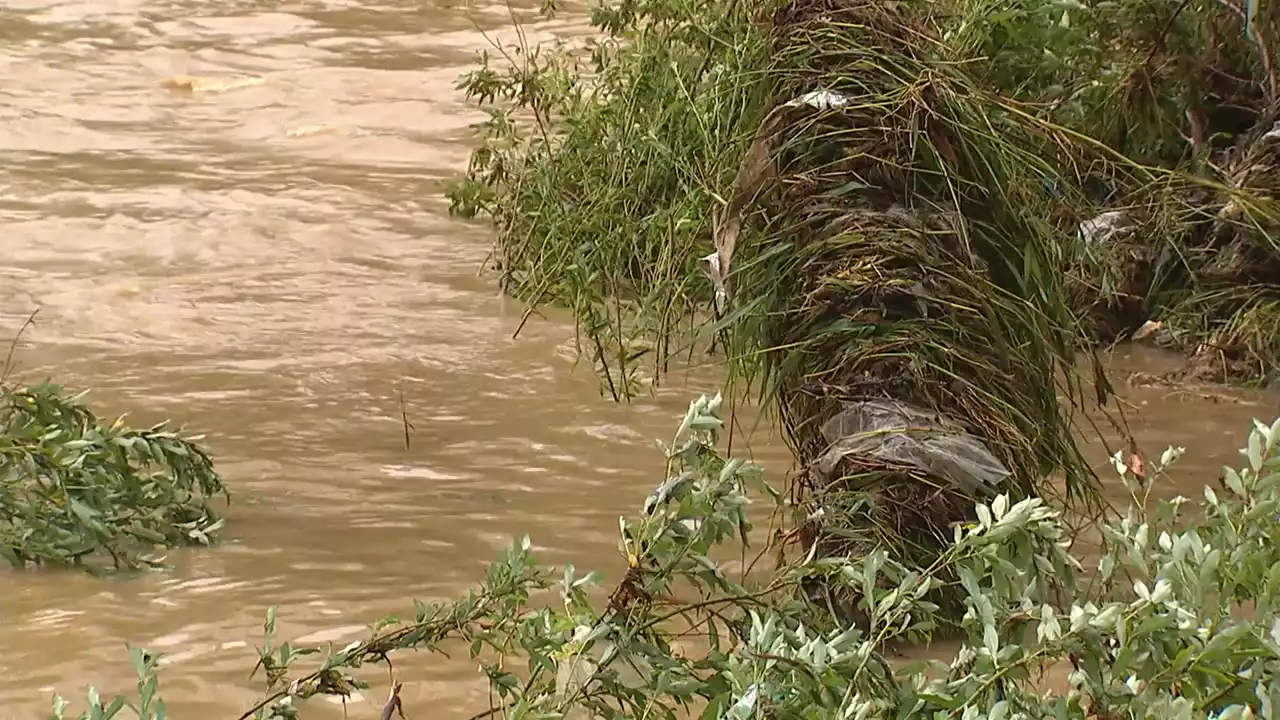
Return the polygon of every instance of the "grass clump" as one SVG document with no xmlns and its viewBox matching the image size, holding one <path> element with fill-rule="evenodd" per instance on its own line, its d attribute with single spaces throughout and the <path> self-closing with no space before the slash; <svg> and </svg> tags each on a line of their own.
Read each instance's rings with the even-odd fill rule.
<svg viewBox="0 0 1280 720">
<path fill-rule="evenodd" d="M 1280 343 L 1275 332 L 1280 328 L 1280 101 L 1276 102 L 1259 128 L 1234 145 L 1221 170 L 1221 186 L 1205 209 L 1212 216 L 1197 224 L 1188 251 L 1194 283 L 1167 310 L 1167 323 L 1182 336 L 1181 346 L 1191 355 L 1186 374 L 1198 380 L 1217 382 L 1242 380 L 1268 384 L 1280 380 Z"/>
<path fill-rule="evenodd" d="M 1074 355 L 1083 342 L 1062 278 L 1068 240 L 1044 185 L 1061 177 L 1048 150 L 1066 138 L 977 83 L 948 47 L 937 3 L 830 0 L 692 2 L 656 0 L 597 11 L 593 21 L 606 35 L 592 50 L 594 65 L 585 73 L 577 55 L 523 52 L 504 81 L 487 65 L 463 83 L 474 98 L 492 100 L 498 86 L 510 105 L 532 116 L 521 132 L 511 111 L 493 110 L 470 172 L 452 196 L 458 210 L 484 210 L 495 220 L 504 287 L 532 303 L 553 302 L 573 309 L 585 347 L 616 397 L 630 395 L 639 358 L 649 355 L 656 378 L 669 358 L 713 337 L 726 356 L 737 396 L 752 390 L 778 413 L 803 472 L 795 488 L 807 529 L 824 538 L 823 552 L 856 554 L 886 543 L 894 557 L 912 567 L 927 567 L 951 538 L 951 525 L 970 518 L 975 501 L 1004 492 L 1017 500 L 1044 490 L 1044 477 L 1062 471 L 1072 500 L 1093 500 L 1093 477 L 1077 452 L 1059 395 L 1083 403 L 1073 373 Z M 929 429 L 896 420 L 868 429 L 887 438 L 876 447 L 836 458 L 826 454 L 844 438 L 824 432 L 848 414 L 890 400 L 905 415 L 932 418 Z M 887 447 L 924 447 L 912 458 Z M 956 464 L 957 442 L 969 458 Z"/>
<path fill-rule="evenodd" d="M 1099 325 L 1109 328 L 1103 339 L 1122 338 L 1148 320 L 1162 324 L 1161 345 L 1184 352 L 1189 362 L 1175 377 L 1197 381 L 1269 384 L 1280 378 L 1280 350 L 1275 333 L 1280 324 L 1280 186 L 1280 125 L 1267 119 L 1266 132 L 1251 132 L 1222 154 L 1220 164 L 1209 164 L 1200 174 L 1173 174 L 1117 203 L 1106 215 L 1119 219 L 1107 237 L 1082 249 L 1087 259 L 1080 277 L 1098 285 L 1084 294 L 1100 304 Z"/>
<path fill-rule="evenodd" d="M 1095 149 L 1084 173 L 1085 202 L 1073 209 L 1078 223 L 1111 217 L 1118 231 L 1082 249 L 1073 296 L 1103 341 L 1122 339 L 1149 320 L 1164 323 L 1163 344 L 1187 354 L 1190 363 L 1178 376 L 1205 381 L 1269 382 L 1275 378 L 1280 355 L 1270 338 L 1280 278 L 1280 206 L 1276 205 L 1280 144 L 1280 5 L 1273 0 L 1190 0 L 1045 3 L 1037 0 L 958 0 L 945 40 L 984 85 L 1022 103 L 1026 113 L 1069 130 Z"/>
<path fill-rule="evenodd" d="M 84 395 L 68 396 L 59 385 L 42 384 L 23 389 L 0 389 L 0 556 L 15 566 L 73 566 L 92 570 L 145 568 L 158 562 L 149 556 L 153 548 L 209 543 L 223 523 L 209 503 L 215 495 L 227 494 L 207 452 L 192 438 L 183 438 L 162 424 L 142 430 L 125 427 L 122 418 L 105 425 L 81 401 Z"/>
<path fill-rule="evenodd" d="M 346 695 L 373 682 L 392 689 L 382 717 L 419 712 L 398 690 L 414 678 L 358 672 L 362 664 L 387 662 L 408 649 L 440 652 L 451 643 L 465 644 L 489 681 L 490 699 L 474 716 L 512 718 L 782 718 L 1159 718 L 1217 720 L 1269 717 L 1280 696 L 1280 648 L 1274 635 L 1280 611 L 1280 424 L 1256 424 L 1249 435 L 1241 469 L 1229 469 L 1199 500 L 1153 501 L 1152 492 L 1182 451 L 1171 447 L 1140 481 L 1116 458 L 1119 480 L 1131 493 L 1124 516 L 1099 525 L 1106 544 L 1100 558 L 1076 555 L 1059 511 L 1038 497 L 1015 501 L 1003 493 L 980 505 L 929 567 L 915 572 L 879 549 L 862 558 L 826 557 L 812 551 L 792 564 L 751 563 L 747 574 L 729 569 L 715 558 L 766 556 L 775 546 L 751 547 L 752 499 L 773 498 L 773 513 L 785 512 L 782 499 L 750 464 L 720 455 L 718 437 L 725 426 L 720 400 L 696 400 L 665 453 L 667 478 L 620 527 L 621 577 L 610 594 L 592 592 L 601 575 L 539 564 L 528 539 L 513 543 L 476 588 L 454 603 L 415 603 L 409 619 L 378 621 L 367 637 L 340 648 L 297 647 L 272 639 L 273 613 L 269 612 L 259 665 L 267 669 L 268 690 L 262 701 L 237 717 L 279 720 L 307 716 L 309 695 Z M 933 586 L 956 582 L 964 609 L 956 644 L 929 654 L 937 659 L 906 662 L 894 656 L 894 644 L 933 636 L 942 618 L 928 597 Z M 826 629 L 791 591 L 818 576 L 857 595 L 869 625 Z M 154 656 L 133 648 L 140 692 L 109 702 L 93 691 L 83 718 L 111 717 L 131 706 L 142 720 L 160 719 Z M 53 720 L 70 717 L 66 703 L 57 698 Z"/>
<path fill-rule="evenodd" d="M 1082 403 L 1072 366 L 1081 338 L 1058 270 L 1065 262 L 1043 185 L 1058 174 L 1036 150 L 1052 139 L 985 91 L 942 51 L 932 3 L 885 3 L 855 0 L 797 0 L 783 7 L 774 19 L 774 67 L 780 97 L 797 99 L 816 88 L 842 99 L 838 107 L 781 106 L 778 125 L 777 191 L 759 202 L 759 235 L 740 251 L 733 299 L 743 307 L 739 351 L 746 357 L 753 346 L 765 348 L 759 368 L 765 389 L 776 398 L 791 445 L 808 471 L 803 484 L 810 512 L 825 512 L 811 530 L 830 540 L 830 551 L 857 555 L 881 545 L 910 567 L 927 567 L 952 537 L 952 524 L 969 520 L 975 501 L 1002 493 L 1018 499 L 1045 492 L 1044 477 L 1061 470 L 1073 499 L 1093 500 L 1093 477 L 1076 450 L 1070 420 L 1057 395 Z M 881 448 L 861 447 L 838 458 L 830 453 L 855 432 L 885 435 Z M 898 419 L 867 424 L 868 408 L 896 405 Z M 864 416 L 855 430 L 828 431 L 851 411 Z M 911 457 L 893 447 L 917 443 L 924 447 Z M 870 533 L 873 540 L 849 543 Z"/>
</svg>

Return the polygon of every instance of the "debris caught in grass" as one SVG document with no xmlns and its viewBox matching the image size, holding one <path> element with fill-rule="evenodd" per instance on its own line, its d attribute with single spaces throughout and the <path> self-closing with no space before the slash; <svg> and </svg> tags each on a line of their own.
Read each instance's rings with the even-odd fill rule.
<svg viewBox="0 0 1280 720">
<path fill-rule="evenodd" d="M 1137 330 L 1130 337 L 1131 341 L 1139 343 L 1152 339 L 1164 329 L 1164 323 L 1152 321 L 1147 321 Z"/>
<path fill-rule="evenodd" d="M 1109 243 L 1116 235 L 1133 230 L 1133 223 L 1126 213 L 1122 211 L 1109 211 L 1081 223 L 1080 230 L 1081 239 L 1086 243 L 1093 245 Z"/>
<path fill-rule="evenodd" d="M 1232 3 L 1076 3 L 793 0 L 786 2 L 657 0 L 641 7 L 601 7 L 592 17 L 602 36 L 587 55 L 551 46 L 519 48 L 512 68 L 486 57 L 461 85 L 489 114 L 466 177 L 450 192 L 455 213 L 489 216 L 499 234 L 494 258 L 504 290 L 530 303 L 567 306 L 577 319 L 579 356 L 595 365 L 610 396 L 624 400 L 702 348 L 723 357 L 732 394 L 775 410 L 799 465 L 808 470 L 831 449 L 821 428 L 852 402 L 897 401 L 955 423 L 1008 471 L 995 489 L 1016 499 L 1040 493 L 1054 476 L 1082 508 L 1099 504 L 1097 480 L 1077 449 L 1073 416 L 1087 405 L 1107 406 L 1112 388 L 1094 350 L 1132 337 L 1147 321 L 1162 325 L 1148 337 L 1191 358 L 1185 377 L 1231 380 L 1280 376 L 1280 193 L 1274 58 L 1280 56 L 1277 0 L 1257 0 L 1256 23 Z M 922 467 L 862 452 L 845 456 L 831 473 L 797 473 L 797 527 L 831 541 L 821 548 L 832 555 L 881 547 L 910 566 L 927 566 L 971 514 L 977 495 Z M 1078 371 L 1081 352 L 1088 362 L 1090 393 Z"/>
</svg>

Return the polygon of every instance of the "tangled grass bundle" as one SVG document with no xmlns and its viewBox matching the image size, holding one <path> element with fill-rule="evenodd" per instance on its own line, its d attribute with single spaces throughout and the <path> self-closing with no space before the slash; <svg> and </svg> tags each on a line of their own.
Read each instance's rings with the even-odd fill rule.
<svg viewBox="0 0 1280 720">
<path fill-rule="evenodd" d="M 856 555 L 884 545 L 908 565 L 927 566 L 952 538 L 954 523 L 967 520 L 983 493 L 1006 493 L 1018 499 L 1044 491 L 1049 474 L 1064 472 L 1070 499 L 1093 500 L 1093 477 L 1076 449 L 1069 415 L 1057 397 L 1082 400 L 1073 375 L 1080 330 L 1069 308 L 1060 270 L 1066 260 L 1042 185 L 1057 174 L 1036 149 L 1049 143 L 1035 124 L 1022 120 L 945 59 L 930 20 L 931 4 L 861 0 L 795 0 L 774 17 L 777 105 L 768 141 L 777 149 L 776 190 L 763 191 L 753 218 L 760 233 L 738 247 L 732 281 L 738 312 L 738 357 L 750 357 L 781 412 L 788 439 L 806 472 L 800 488 L 807 512 L 823 511 L 809 532 L 831 552 Z M 811 469 L 837 439 L 821 429 L 854 404 L 888 399 L 933 415 L 947 430 L 903 426 L 874 428 L 888 436 L 943 435 L 979 442 L 1006 469 L 994 484 L 958 483 L 921 462 L 905 463 L 888 452 L 853 453 L 822 473 Z M 785 103 L 786 98 L 813 98 L 823 92 L 824 102 Z"/>
<path fill-rule="evenodd" d="M 828 513 L 819 534 L 833 539 L 832 552 L 857 550 L 839 538 L 859 528 L 879 532 L 905 562 L 927 562 L 983 493 L 1027 497 L 1061 471 L 1071 499 L 1093 499 L 1092 477 L 1077 451 L 1059 395 L 1080 402 L 1073 354 L 1086 343 L 1069 306 L 1062 273 L 1074 228 L 1044 187 L 1064 173 L 1051 158 L 1067 136 L 979 86 L 945 43 L 936 3 L 805 0 L 786 3 L 659 1 L 596 11 L 593 21 L 605 34 L 587 56 L 562 49 L 523 49 L 504 73 L 487 63 L 463 81 L 468 93 L 484 102 L 498 98 L 467 177 L 452 193 L 455 212 L 490 215 L 499 231 L 497 259 L 506 291 L 530 302 L 572 308 L 584 347 L 615 397 L 631 396 L 639 358 L 649 355 L 656 379 L 670 358 L 713 337 L 728 361 L 732 387 L 754 389 L 779 413 L 799 462 L 809 468 L 832 443 L 820 430 L 851 401 L 888 398 L 937 415 L 1005 469 L 989 488 L 960 487 L 931 469 L 875 454 L 852 459 L 837 483 L 805 481 L 799 488 Z"/>
<path fill-rule="evenodd" d="M 1042 121 L 1066 127 L 1096 150 L 1083 172 L 1091 192 L 1073 207 L 1076 222 L 1123 218 L 1104 241 L 1086 243 L 1071 270 L 1074 307 L 1088 315 L 1097 340 L 1122 339 L 1149 319 L 1162 322 L 1161 344 L 1188 355 L 1188 367 L 1177 375 L 1203 381 L 1274 381 L 1280 364 L 1280 348 L 1273 340 L 1280 316 L 1275 309 L 1280 298 L 1280 217 L 1275 180 L 1280 163 L 1280 5 L 1274 0 L 1162 0 L 1157 2 L 1043 3 L 1027 0 L 961 0 L 952 6 L 959 18 L 947 21 L 943 42 L 982 84 L 1009 97 Z"/>
</svg>

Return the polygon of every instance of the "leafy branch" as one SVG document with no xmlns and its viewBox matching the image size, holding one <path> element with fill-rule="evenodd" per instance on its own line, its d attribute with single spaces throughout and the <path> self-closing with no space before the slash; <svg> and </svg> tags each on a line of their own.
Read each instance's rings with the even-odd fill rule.
<svg viewBox="0 0 1280 720">
<path fill-rule="evenodd" d="M 160 562 L 148 554 L 151 548 L 210 543 L 223 523 L 209 503 L 215 495 L 229 497 L 207 451 L 198 444 L 200 437 L 184 438 L 163 424 L 140 430 L 127 427 L 121 418 L 105 425 L 81 402 L 84 394 L 68 397 L 58 385 L 45 384 L 23 389 L 0 390 L 0 556 L 19 567 L 28 564 L 77 566 L 92 570 L 145 568 Z"/>
</svg>

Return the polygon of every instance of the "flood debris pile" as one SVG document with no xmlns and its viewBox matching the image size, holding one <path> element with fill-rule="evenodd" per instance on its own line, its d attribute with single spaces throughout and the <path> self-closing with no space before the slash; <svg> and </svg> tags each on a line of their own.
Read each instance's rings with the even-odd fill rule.
<svg viewBox="0 0 1280 720">
<path fill-rule="evenodd" d="M 105 425 L 80 401 L 82 396 L 68 396 L 59 385 L 39 385 L 24 389 L 0 388 L 0 556 L 15 566 L 73 566 L 93 571 L 141 569 L 159 563 L 153 550 L 210 543 L 223 523 L 211 504 L 215 495 L 228 496 L 206 450 L 162 425 L 144 429 L 129 428 L 120 420 Z"/>
<path fill-rule="evenodd" d="M 1276 0 L 1051 5 L 1025 0 L 971 1 L 794 0 L 782 2 L 657 0 L 596 10 L 593 21 L 604 33 L 589 53 L 526 51 L 529 63 L 506 74 L 485 64 L 464 83 L 472 98 L 506 100 L 491 112 L 467 178 L 451 193 L 456 212 L 489 214 L 499 229 L 496 257 L 507 291 L 531 303 L 567 305 L 578 318 L 582 355 L 593 360 L 615 397 L 631 396 L 641 361 L 659 378 L 671 358 L 713 348 L 727 363 L 732 396 L 751 388 L 779 414 L 802 471 L 797 482 L 806 536 L 832 554 L 886 547 L 908 564 L 927 564 L 979 499 L 1003 491 L 1016 498 L 1047 491 L 1047 477 L 1066 477 L 1069 499 L 1090 502 L 1096 497 L 1071 433 L 1071 413 L 1084 402 L 1072 367 L 1095 347 L 1156 324 L 1160 341 L 1227 378 L 1267 375 L 1277 356 L 1280 304 L 1275 203 L 1277 155 L 1273 50 Z M 1091 402 L 1106 403 L 1108 382 L 1098 370 Z"/>
<path fill-rule="evenodd" d="M 1106 155 L 1088 170 L 1093 186 L 1092 203 L 1080 206 L 1081 269 L 1075 308 L 1090 315 L 1100 341 L 1122 340 L 1148 321 L 1161 328 L 1155 337 L 1162 346 L 1182 352 L 1190 359 L 1181 376 L 1202 381 L 1275 381 L 1280 364 L 1280 208 L 1275 201 L 1280 184 L 1280 71 L 1280 4 L 1272 0 L 1226 2 L 1104 3 L 1071 16 L 1079 24 L 1070 30 L 1051 83 L 999 89 L 1018 99 L 1036 102 L 1046 120 L 1069 126 Z"/>
<path fill-rule="evenodd" d="M 522 143 L 508 130 L 514 114 L 502 115 L 501 132 L 489 123 L 467 180 L 452 193 L 456 210 L 487 212 L 499 225 L 498 256 L 507 290 L 534 302 L 554 300 L 573 309 L 590 353 L 616 391 L 612 370 L 649 350 L 658 369 L 689 337 L 683 323 L 708 332 L 728 360 L 731 381 L 757 388 L 779 415 L 803 472 L 795 484 L 806 545 L 830 554 L 857 555 L 881 546 L 911 567 L 926 567 L 953 538 L 954 523 L 971 520 L 975 502 L 1002 492 L 1016 499 L 1050 492 L 1046 477 L 1065 474 L 1071 500 L 1093 500 L 1092 477 L 1074 445 L 1067 406 L 1080 400 L 1071 365 L 1085 341 L 1070 305 L 1063 270 L 1070 261 L 1075 224 L 1055 215 L 1062 201 L 1044 189 L 1058 182 L 1077 192 L 1054 158 L 1069 137 L 978 84 L 946 43 L 936 2 L 854 0 L 795 0 L 786 4 L 723 2 L 696 6 L 713 38 L 677 20 L 693 10 L 675 0 L 644 5 L 625 22 L 604 21 L 606 53 L 590 83 L 556 91 L 553 112 L 523 98 L 515 81 L 506 86 L 512 103 L 540 117 L 568 116 L 553 135 L 536 122 Z M 475 97 L 490 87 L 473 80 L 468 90 Z"/>
<path fill-rule="evenodd" d="M 1184 291 L 1172 294 L 1175 299 L 1161 316 L 1170 329 L 1175 344 L 1190 356 L 1185 375 L 1195 380 L 1213 382 L 1252 380 L 1271 385 L 1280 380 L 1280 117 L 1274 104 L 1256 126 L 1222 153 L 1221 177 L 1212 178 L 1221 184 L 1201 207 L 1202 216 L 1189 226 L 1185 251 L 1192 281 Z"/>
<path fill-rule="evenodd" d="M 759 232 L 736 248 L 730 298 L 756 320 L 752 330 L 764 352 L 763 380 L 781 412 L 787 437 L 805 471 L 798 482 L 809 534 L 828 554 L 859 555 L 883 546 L 907 564 L 925 568 L 953 538 L 953 523 L 970 521 L 975 502 L 1002 492 L 1019 498 L 1045 491 L 1043 478 L 1061 469 L 1080 498 L 1089 496 L 1089 476 L 1076 451 L 1057 385 L 1080 343 L 1060 275 L 1059 236 L 1046 218 L 1049 205 L 1040 188 L 1055 170 L 1028 148 L 1045 143 L 1038 128 L 1012 116 L 940 55 L 928 3 L 886 3 L 869 0 L 795 0 L 774 16 L 774 59 L 779 105 L 755 140 L 772 148 L 774 182 L 757 190 L 749 182 L 738 188 L 757 197 L 750 220 Z"/>
</svg>

